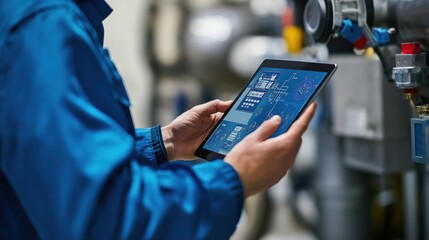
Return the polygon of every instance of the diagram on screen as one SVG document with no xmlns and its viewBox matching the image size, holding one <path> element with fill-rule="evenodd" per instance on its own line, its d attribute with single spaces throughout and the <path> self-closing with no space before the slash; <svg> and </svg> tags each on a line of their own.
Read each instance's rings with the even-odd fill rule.
<svg viewBox="0 0 429 240">
<path fill-rule="evenodd" d="M 319 72 L 285 69 L 276 69 L 273 71 L 262 69 L 259 75 L 257 74 L 234 105 L 230 111 L 216 130 L 214 134 L 205 144 L 205 148 L 224 154 L 228 153 L 234 146 L 246 136 L 258 128 L 265 120 L 277 115 L 282 116 L 282 124 L 273 136 L 277 136 L 287 130 L 295 117 L 301 110 L 307 100 L 317 88 L 320 82 L 324 77 L 326 73 Z"/>
<path fill-rule="evenodd" d="M 299 84 L 298 88 L 295 92 L 294 96 L 295 100 L 299 100 L 308 98 L 312 93 L 314 88 L 315 84 L 314 80 L 310 79 L 305 79 Z"/>
</svg>

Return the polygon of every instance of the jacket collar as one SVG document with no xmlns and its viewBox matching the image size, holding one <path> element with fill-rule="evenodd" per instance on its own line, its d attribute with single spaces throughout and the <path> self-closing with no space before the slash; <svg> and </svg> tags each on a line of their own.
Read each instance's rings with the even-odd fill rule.
<svg viewBox="0 0 429 240">
<path fill-rule="evenodd" d="M 82 11 L 87 17 L 89 21 L 93 27 L 96 31 L 99 38 L 101 42 L 103 42 L 104 34 L 104 29 L 102 23 L 102 21 L 106 18 L 111 14 L 112 10 L 109 5 L 104 1 L 106 0 L 75 0 L 75 3 L 79 6 Z"/>
</svg>

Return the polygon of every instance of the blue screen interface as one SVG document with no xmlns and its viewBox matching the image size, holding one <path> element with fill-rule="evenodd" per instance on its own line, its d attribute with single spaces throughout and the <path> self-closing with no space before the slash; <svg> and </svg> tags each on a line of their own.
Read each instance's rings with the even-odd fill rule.
<svg viewBox="0 0 429 240">
<path fill-rule="evenodd" d="M 206 142 L 202 148 L 225 155 L 239 142 L 246 136 L 255 130 L 266 120 L 275 115 L 281 116 L 283 120 L 278 130 L 274 133 L 272 137 L 278 136 L 283 133 L 289 128 L 296 117 L 322 82 L 327 73 L 314 71 L 274 68 L 262 67 L 256 74 L 239 98 L 234 104 L 231 109 Z"/>
</svg>

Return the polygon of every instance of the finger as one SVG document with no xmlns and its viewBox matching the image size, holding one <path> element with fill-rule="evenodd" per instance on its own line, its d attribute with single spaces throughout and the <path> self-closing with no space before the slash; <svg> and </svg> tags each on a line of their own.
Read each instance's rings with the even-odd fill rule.
<svg viewBox="0 0 429 240">
<path fill-rule="evenodd" d="M 225 113 L 218 112 L 214 114 L 214 123 L 216 123 L 221 119 L 224 114 Z"/>
<path fill-rule="evenodd" d="M 222 117 L 223 115 L 223 113 L 219 112 L 215 113 L 211 116 L 211 123 L 209 127 L 208 126 L 207 134 L 213 129 Z"/>
<path fill-rule="evenodd" d="M 313 117 L 317 107 L 317 103 L 313 102 L 305 111 L 299 118 L 299 119 L 295 121 L 289 129 L 286 134 L 289 137 L 299 137 L 299 139 L 306 130 L 307 129 L 310 122 Z"/>
<path fill-rule="evenodd" d="M 199 105 L 194 108 L 197 112 L 198 113 L 202 115 L 210 115 L 214 113 L 221 112 L 223 113 L 224 112 L 229 108 L 232 102 L 233 101 L 223 101 L 216 99 L 218 100 L 213 100 L 204 104 Z"/>
<path fill-rule="evenodd" d="M 229 100 L 227 101 L 221 101 L 221 103 L 218 107 L 218 112 L 224 113 L 226 111 L 230 108 L 232 103 L 233 103 L 233 100 Z"/>
<path fill-rule="evenodd" d="M 257 141 L 263 141 L 267 139 L 273 135 L 278 128 L 282 120 L 281 117 L 276 115 L 277 116 L 273 116 L 271 119 L 267 120 L 263 123 L 250 135 L 249 136 L 256 138 Z"/>
</svg>

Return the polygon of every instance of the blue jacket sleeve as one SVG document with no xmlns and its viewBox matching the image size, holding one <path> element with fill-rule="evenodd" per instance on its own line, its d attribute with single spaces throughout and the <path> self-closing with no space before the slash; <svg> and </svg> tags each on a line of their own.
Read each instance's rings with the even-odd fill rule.
<svg viewBox="0 0 429 240">
<path fill-rule="evenodd" d="M 148 157 L 154 154 L 161 162 L 163 157 L 157 157 L 161 146 L 147 147 L 147 138 L 155 129 L 137 130 L 137 139 L 127 130 L 126 114 L 121 103 L 114 98 L 114 84 L 109 83 L 113 74 L 104 63 L 105 59 L 102 48 L 96 44 L 92 31 L 87 25 L 86 20 L 73 5 L 41 11 L 24 22 L 10 33 L 5 47 L 0 47 L 0 72 L 0 161 L 1 171 L 19 201 L 27 219 L 33 226 L 39 237 L 43 239 L 227 239 L 232 233 L 239 218 L 243 202 L 242 186 L 238 176 L 232 167 L 222 161 L 216 161 L 192 167 L 171 164 L 156 170 Z"/>
</svg>

